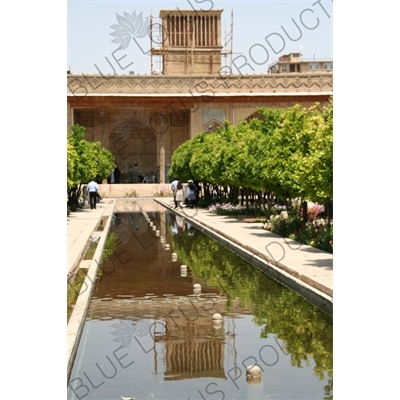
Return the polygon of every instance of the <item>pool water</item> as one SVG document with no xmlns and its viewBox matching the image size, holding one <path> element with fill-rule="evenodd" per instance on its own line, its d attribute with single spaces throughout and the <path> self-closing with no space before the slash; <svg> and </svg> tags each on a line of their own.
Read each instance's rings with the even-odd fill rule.
<svg viewBox="0 0 400 400">
<path fill-rule="evenodd" d="M 68 399 L 215 399 L 333 399 L 333 318 L 324 313 L 295 293 L 272 279 L 203 233 L 197 230 L 182 218 L 165 210 L 161 212 L 147 212 L 148 217 L 160 231 L 161 239 L 149 225 L 143 212 L 115 214 L 112 228 L 115 238 L 115 251 L 104 260 L 90 306 L 68 386 Z M 257 364 L 261 370 L 261 379 L 246 377 L 246 367 Z M 222 323 L 213 320 L 217 313 L 222 316 Z M 173 260 L 172 253 L 177 253 L 177 261 Z M 169 244 L 171 249 L 165 250 L 165 244 Z M 200 285 L 202 289 L 195 289 L 193 285 Z"/>
</svg>

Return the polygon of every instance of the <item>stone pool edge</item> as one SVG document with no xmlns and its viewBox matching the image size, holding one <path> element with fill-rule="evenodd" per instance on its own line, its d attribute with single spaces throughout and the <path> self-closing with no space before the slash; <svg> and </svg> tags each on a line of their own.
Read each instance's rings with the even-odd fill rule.
<svg viewBox="0 0 400 400">
<path fill-rule="evenodd" d="M 103 251 L 110 230 L 113 213 L 111 213 L 108 217 L 92 260 L 79 294 L 73 311 L 67 325 L 67 381 L 69 380 L 70 374 L 74 363 L 75 357 L 79 344 L 91 298 L 93 292 L 100 263 Z M 115 200 L 112 207 L 114 211 L 115 204 Z"/>
</svg>

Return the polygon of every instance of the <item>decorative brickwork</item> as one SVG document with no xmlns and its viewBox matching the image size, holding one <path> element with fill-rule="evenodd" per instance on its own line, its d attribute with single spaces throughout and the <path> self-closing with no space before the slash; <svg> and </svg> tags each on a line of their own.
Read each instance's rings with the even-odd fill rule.
<svg viewBox="0 0 400 400">
<path fill-rule="evenodd" d="M 244 75 L 216 76 L 158 76 L 124 75 L 103 76 L 99 75 L 69 74 L 67 81 L 67 92 L 69 96 L 118 95 L 137 96 L 150 95 L 154 96 L 163 95 L 211 96 L 221 94 L 229 95 L 240 94 L 293 93 L 315 93 L 322 92 L 333 93 L 333 73 L 309 74 L 303 73 L 301 74 Z"/>
</svg>

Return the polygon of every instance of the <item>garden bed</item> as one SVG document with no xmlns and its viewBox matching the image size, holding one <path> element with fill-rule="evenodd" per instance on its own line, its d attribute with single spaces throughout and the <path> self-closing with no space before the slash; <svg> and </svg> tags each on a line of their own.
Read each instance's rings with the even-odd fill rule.
<svg viewBox="0 0 400 400">
<path fill-rule="evenodd" d="M 300 208 L 296 207 L 287 211 L 285 206 L 274 206 L 274 213 L 269 220 L 262 216 L 256 216 L 254 207 L 247 208 L 243 206 L 235 205 L 228 203 L 218 203 L 209 205 L 206 209 L 210 212 L 219 215 L 223 215 L 235 218 L 239 221 L 246 223 L 254 223 L 261 222 L 262 228 L 283 237 L 289 238 L 300 243 L 306 244 L 327 252 L 333 253 L 333 220 L 328 221 L 328 219 L 323 217 L 324 207 L 311 202 L 307 211 L 307 222 L 302 221 L 302 212 Z"/>
</svg>

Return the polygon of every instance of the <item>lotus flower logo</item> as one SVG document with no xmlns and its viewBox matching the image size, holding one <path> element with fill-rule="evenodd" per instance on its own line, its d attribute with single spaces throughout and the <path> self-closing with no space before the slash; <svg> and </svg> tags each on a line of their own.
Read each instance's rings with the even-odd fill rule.
<svg viewBox="0 0 400 400">
<path fill-rule="evenodd" d="M 113 124 L 115 127 L 114 132 L 120 135 L 121 139 L 129 139 L 135 127 L 140 137 L 139 131 L 144 129 L 150 126 L 150 120 L 152 116 L 151 112 L 148 110 L 124 110 L 120 109 L 119 114 L 113 117 Z M 137 108 L 143 107 L 143 104 L 135 104 L 130 107 Z M 144 139 L 141 137 L 142 141 Z"/>
<path fill-rule="evenodd" d="M 142 38 L 149 34 L 149 18 L 143 19 L 142 12 L 137 16 L 135 10 L 131 15 L 125 11 L 123 16 L 116 13 L 116 17 L 119 24 L 115 24 L 109 27 L 115 31 L 109 34 L 117 38 L 113 40 L 112 39 L 112 43 L 119 43 L 118 50 L 127 49 L 132 38 L 136 42 L 135 38 Z"/>
<path fill-rule="evenodd" d="M 137 336 L 142 337 L 148 334 L 149 330 L 150 324 L 148 320 L 141 320 L 137 322 L 128 322 L 124 320 L 120 320 L 120 323 L 113 324 L 112 326 L 116 330 L 110 333 L 117 336 L 113 341 L 116 342 L 121 343 L 122 347 L 120 348 L 128 348 L 133 338 Z"/>
</svg>

